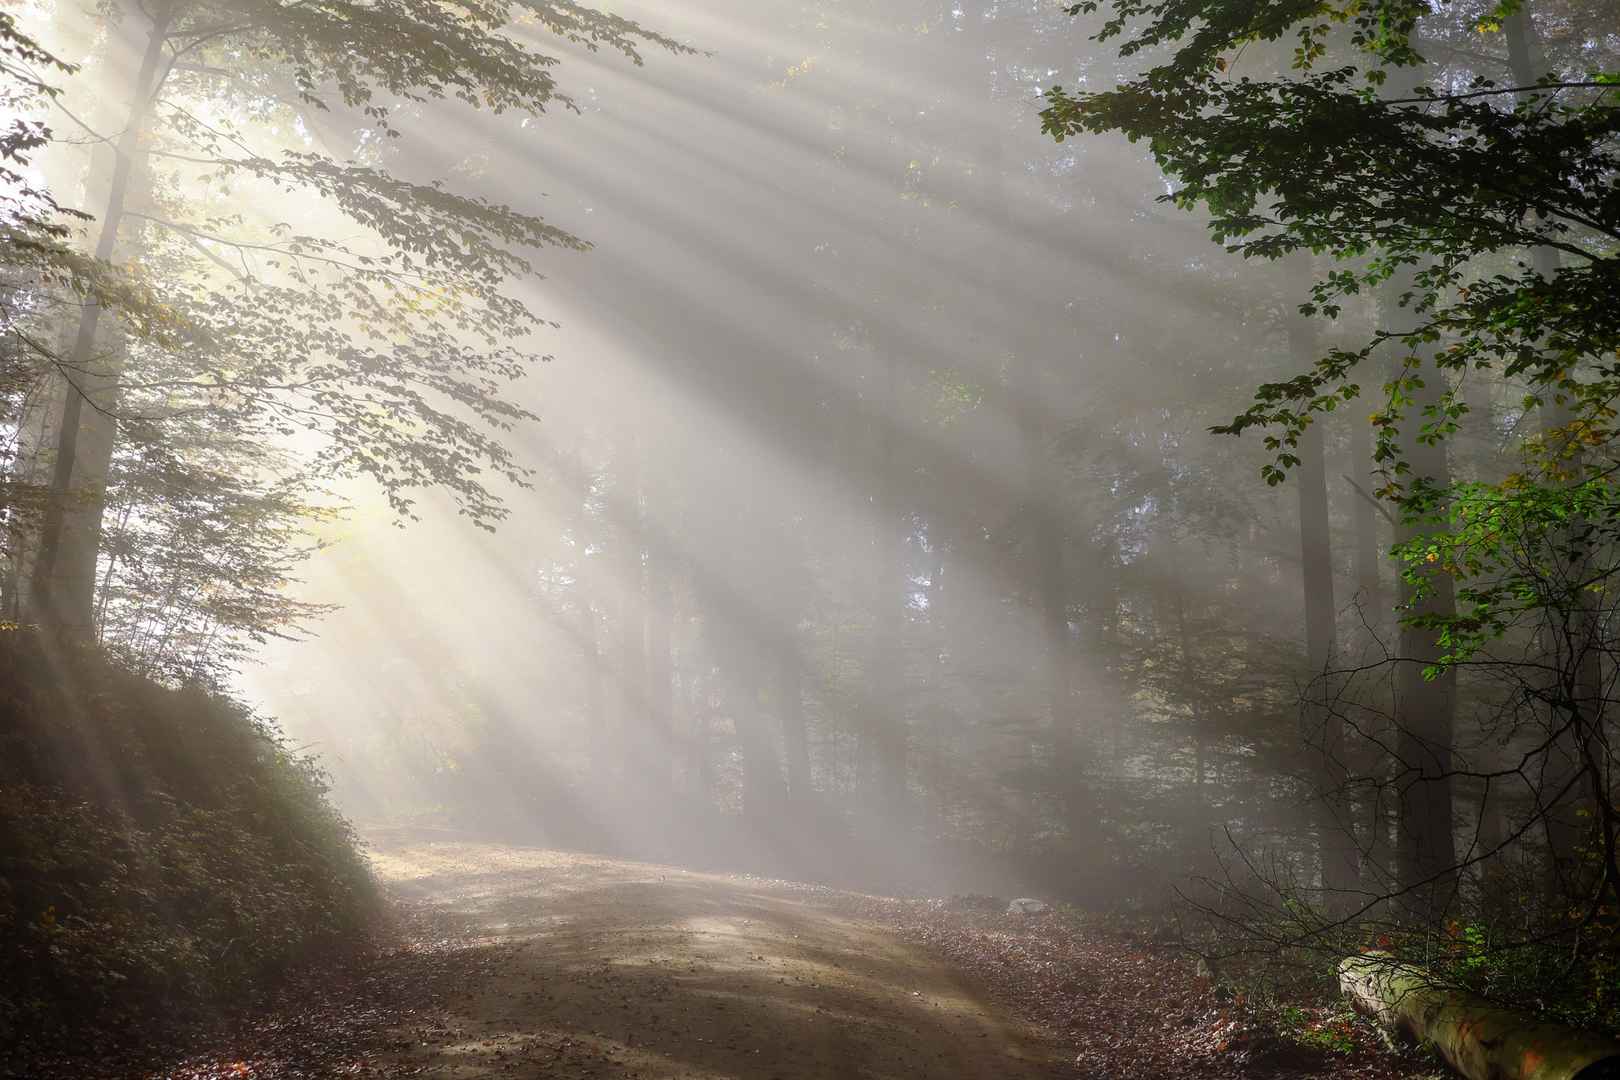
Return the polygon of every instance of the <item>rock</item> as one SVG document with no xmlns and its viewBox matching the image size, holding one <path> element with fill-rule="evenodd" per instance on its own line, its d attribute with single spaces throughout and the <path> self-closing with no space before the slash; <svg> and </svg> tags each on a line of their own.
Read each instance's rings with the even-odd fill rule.
<svg viewBox="0 0 1620 1080">
<path fill-rule="evenodd" d="M 1032 898 L 1019 898 L 1011 901 L 1006 910 L 1007 915 L 1026 915 L 1039 914 L 1049 910 L 1048 904 Z"/>
</svg>

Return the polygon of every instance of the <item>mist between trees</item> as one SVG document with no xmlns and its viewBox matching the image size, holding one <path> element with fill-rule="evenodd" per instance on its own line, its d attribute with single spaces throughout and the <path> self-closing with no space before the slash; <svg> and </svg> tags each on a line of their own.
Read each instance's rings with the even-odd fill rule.
<svg viewBox="0 0 1620 1080">
<path fill-rule="evenodd" d="M 688 4 L 587 11 L 564 1 L 460 5 L 172 0 L 140 8 L 42 4 L 5 26 L 13 127 L 5 150 L 5 604 L 67 652 L 92 642 L 140 676 L 242 695 L 331 771 L 337 802 L 359 822 L 412 818 L 545 843 L 906 892 L 1034 893 L 1096 909 L 1180 910 L 1188 944 L 1248 978 L 1270 957 L 1326 978 L 1338 958 L 1372 948 L 1427 965 L 1440 979 L 1613 1028 L 1620 873 L 1613 769 L 1616 275 L 1615 12 L 1599 0 L 1318 5 L 1182 0 Z"/>
</svg>

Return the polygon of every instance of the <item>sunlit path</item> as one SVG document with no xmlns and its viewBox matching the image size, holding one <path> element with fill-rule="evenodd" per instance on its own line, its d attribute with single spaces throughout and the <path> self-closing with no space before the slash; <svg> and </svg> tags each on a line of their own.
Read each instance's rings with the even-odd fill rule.
<svg viewBox="0 0 1620 1080">
<path fill-rule="evenodd" d="M 824 890 L 539 849 L 450 840 L 378 841 L 373 854 L 380 873 L 402 896 L 448 909 L 469 919 L 475 945 L 499 957 L 478 981 L 450 999 L 442 1028 L 398 1062 L 436 1076 L 711 1078 L 1018 1078 L 1061 1076 L 1059 1052 L 988 1002 L 965 974 L 875 926 L 840 916 L 818 901 Z"/>
</svg>

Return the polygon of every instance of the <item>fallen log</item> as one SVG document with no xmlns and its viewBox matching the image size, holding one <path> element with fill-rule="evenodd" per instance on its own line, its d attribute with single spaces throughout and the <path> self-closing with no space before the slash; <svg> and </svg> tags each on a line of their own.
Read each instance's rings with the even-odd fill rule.
<svg viewBox="0 0 1620 1080">
<path fill-rule="evenodd" d="M 1339 966 L 1340 988 L 1357 1010 L 1369 1016 L 1394 1035 L 1432 1044 L 1449 1065 L 1469 1080 L 1613 1080 L 1620 1077 L 1620 1042 L 1588 1031 L 1539 1020 L 1465 992 L 1438 986 L 1422 969 L 1377 953 L 1346 958 Z"/>
</svg>

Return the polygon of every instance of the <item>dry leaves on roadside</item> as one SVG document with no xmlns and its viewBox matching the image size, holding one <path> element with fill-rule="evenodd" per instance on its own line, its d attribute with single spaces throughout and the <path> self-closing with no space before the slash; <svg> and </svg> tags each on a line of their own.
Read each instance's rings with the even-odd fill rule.
<svg viewBox="0 0 1620 1080">
<path fill-rule="evenodd" d="M 1201 1080 L 1290 1080 L 1307 1077 L 1389 1080 L 1428 1074 L 1431 1070 L 1383 1050 L 1368 1031 L 1333 1030 L 1355 1046 L 1349 1053 L 1318 1049 L 1270 1031 L 1237 1001 L 1220 1001 L 1207 979 L 1196 976 L 1194 959 L 1129 928 L 1060 911 L 1023 916 L 956 910 L 948 901 L 891 899 L 823 891 L 815 901 L 887 926 L 902 936 L 927 945 L 982 982 L 1007 1007 L 1065 1040 L 1074 1050 L 1075 1075 L 1116 1080 L 1195 1077 Z M 1301 1007 L 1299 1014 L 1307 1030 L 1337 1023 L 1326 1009 Z"/>
</svg>

